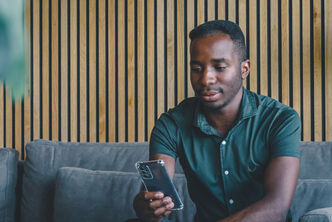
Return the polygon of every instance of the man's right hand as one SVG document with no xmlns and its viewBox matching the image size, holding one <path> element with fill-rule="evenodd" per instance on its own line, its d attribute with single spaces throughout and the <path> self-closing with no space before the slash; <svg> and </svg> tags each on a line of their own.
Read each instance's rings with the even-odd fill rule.
<svg viewBox="0 0 332 222">
<path fill-rule="evenodd" d="M 153 192 L 141 191 L 135 198 L 134 203 L 133 205 L 137 216 L 144 221 L 151 222 L 158 222 L 164 217 L 170 214 L 171 210 L 170 209 L 174 207 L 174 203 L 173 203 L 171 198 L 167 195 L 166 198 L 162 192 Z"/>
</svg>

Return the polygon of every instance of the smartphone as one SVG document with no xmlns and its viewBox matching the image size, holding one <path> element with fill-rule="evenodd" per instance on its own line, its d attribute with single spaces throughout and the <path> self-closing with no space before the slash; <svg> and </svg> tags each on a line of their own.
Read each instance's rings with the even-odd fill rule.
<svg viewBox="0 0 332 222">
<path fill-rule="evenodd" d="M 153 161 L 137 162 L 135 165 L 142 180 L 146 190 L 150 192 L 155 192 L 159 191 L 164 193 L 164 196 L 168 196 L 171 197 L 174 204 L 174 207 L 170 210 L 179 210 L 183 209 L 183 204 L 180 198 L 172 181 L 169 176 L 167 171 L 163 160 L 155 160 Z"/>
</svg>

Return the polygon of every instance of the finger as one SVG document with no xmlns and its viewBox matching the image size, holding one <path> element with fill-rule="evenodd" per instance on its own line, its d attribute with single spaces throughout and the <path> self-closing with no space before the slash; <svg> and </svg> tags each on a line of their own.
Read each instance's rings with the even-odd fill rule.
<svg viewBox="0 0 332 222">
<path fill-rule="evenodd" d="M 164 217 L 165 217 L 171 214 L 172 212 L 173 211 L 169 210 L 164 213 Z"/>
<path fill-rule="evenodd" d="M 165 205 L 162 207 L 158 208 L 154 211 L 154 215 L 158 216 L 162 216 L 166 214 L 165 213 L 169 211 L 174 207 L 174 203 L 172 202 L 168 203 L 170 204 Z"/>
<path fill-rule="evenodd" d="M 168 209 L 164 206 L 159 208 L 158 208 L 154 211 L 154 215 L 158 217 L 162 217 L 166 212 L 166 211 L 170 210 Z"/>
<path fill-rule="evenodd" d="M 156 199 L 160 199 L 164 197 L 164 194 L 161 192 L 149 192 L 145 191 L 144 194 L 144 198 L 147 200 Z"/>
<path fill-rule="evenodd" d="M 151 201 L 149 206 L 154 209 L 161 207 L 168 204 L 172 202 L 171 198 L 170 197 L 166 197 L 160 200 L 155 200 Z"/>
</svg>

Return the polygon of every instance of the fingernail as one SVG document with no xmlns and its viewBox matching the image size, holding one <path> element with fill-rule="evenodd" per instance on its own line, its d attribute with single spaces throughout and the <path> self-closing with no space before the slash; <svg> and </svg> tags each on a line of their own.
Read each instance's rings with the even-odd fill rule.
<svg viewBox="0 0 332 222">
<path fill-rule="evenodd" d="M 164 197 L 163 196 L 163 193 L 159 193 L 159 192 L 155 194 L 155 197 L 160 198 Z"/>
</svg>

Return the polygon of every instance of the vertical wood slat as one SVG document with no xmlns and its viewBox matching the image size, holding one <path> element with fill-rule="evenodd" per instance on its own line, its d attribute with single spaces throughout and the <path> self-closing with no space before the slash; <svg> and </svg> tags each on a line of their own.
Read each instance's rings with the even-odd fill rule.
<svg viewBox="0 0 332 222">
<path fill-rule="evenodd" d="M 77 69 L 77 57 L 80 55 L 77 55 L 77 47 L 79 47 L 77 44 L 77 18 L 78 20 L 77 11 L 77 2 L 75 1 L 70 1 L 70 141 L 76 142 L 78 138 L 77 125 L 78 120 L 77 113 L 78 112 L 77 107 L 77 74 L 78 76 Z"/>
<path fill-rule="evenodd" d="M 246 4 L 246 0 L 239 0 L 239 25 L 244 35 L 246 43 L 246 47 L 248 45 L 248 41 L 246 37 L 247 32 L 246 31 L 246 26 L 247 28 L 246 21 L 246 9 L 247 5 Z M 247 82 L 246 78 L 243 82 L 243 86 L 246 86 Z M 249 57 L 249 55 L 246 56 Z"/>
<path fill-rule="evenodd" d="M 4 86 L 2 82 L 0 84 L 0 111 L 1 109 L 0 118 L 0 147 L 4 147 L 5 143 L 4 145 L 4 138 L 5 140 L 4 135 L 5 137 L 4 132 L 4 123 L 5 119 L 4 114 Z"/>
<path fill-rule="evenodd" d="M 188 97 L 192 97 L 194 96 L 194 92 L 193 89 L 191 85 L 190 76 L 190 40 L 189 35 L 190 31 L 194 28 L 194 0 L 188 0 L 187 5 L 187 34 L 186 32 L 187 38 L 187 45 L 188 43 L 187 50 L 187 64 L 188 70 L 187 77 L 187 81 Z"/>
<path fill-rule="evenodd" d="M 185 96 L 184 91 L 185 87 L 184 86 L 185 82 L 184 79 L 185 75 L 184 74 L 184 62 L 185 64 L 184 57 L 184 37 L 185 39 L 184 32 L 184 19 L 183 15 L 184 7 L 184 2 L 182 1 L 177 1 L 177 52 L 177 103 L 179 103 L 183 100 Z"/>
<path fill-rule="evenodd" d="M 274 0 L 276 1 L 271 1 L 271 83 L 272 81 L 271 88 L 271 97 L 277 100 L 279 99 L 278 80 L 279 80 L 278 75 L 279 75 L 278 58 L 279 54 L 278 53 L 278 7 L 278 1 Z"/>
<path fill-rule="evenodd" d="M 257 49 L 257 25 L 256 27 L 257 21 L 256 10 L 258 10 L 256 5 L 256 1 L 254 1 L 249 4 L 249 26 L 250 30 L 249 35 L 249 43 L 250 41 L 249 48 L 250 68 L 250 74 L 248 78 L 250 79 L 250 90 L 257 92 Z"/>
<path fill-rule="evenodd" d="M 268 63 L 267 58 L 268 60 L 267 47 L 267 27 L 268 29 L 267 22 L 267 1 L 263 0 L 261 0 L 260 3 L 259 14 L 260 12 L 260 90 L 261 88 L 260 93 L 267 96 L 268 94 Z"/>
<path fill-rule="evenodd" d="M 165 72 L 164 73 L 165 66 L 164 62 L 165 60 L 164 56 L 165 50 L 164 27 L 165 29 L 164 22 L 164 15 L 165 17 L 164 10 L 165 6 L 164 1 L 157 1 L 157 19 L 156 17 L 157 23 L 157 67 L 157 72 L 158 76 L 157 83 L 158 92 L 157 90 L 158 98 L 158 108 L 157 106 L 158 112 L 158 117 L 165 111 L 164 100 L 165 96 L 164 91 L 165 93 L 165 87 L 164 89 L 165 84 L 164 80 Z"/>
<path fill-rule="evenodd" d="M 147 71 L 148 80 L 147 83 L 147 101 L 148 104 L 147 109 L 147 121 L 148 127 L 147 126 L 148 139 L 150 136 L 150 134 L 154 125 L 154 97 L 155 93 L 154 88 L 154 34 L 154 19 L 155 21 L 154 14 L 154 4 L 153 0 L 148 0 L 147 3 L 147 30 L 148 36 L 146 37 L 147 39 L 147 66 L 148 64 Z"/>
<path fill-rule="evenodd" d="M 293 27 L 292 25 L 293 35 L 292 43 L 293 45 L 292 51 L 293 53 L 293 57 L 291 58 L 293 63 L 293 71 L 292 69 L 293 77 L 293 83 L 292 87 L 293 93 L 292 91 L 293 99 L 293 107 L 300 115 L 301 113 L 301 93 L 300 86 L 301 88 L 300 75 L 300 65 L 301 67 L 300 60 L 300 56 L 301 58 L 300 51 L 300 4 L 299 0 L 294 0 L 296 1 L 292 1 L 292 19 Z"/>
<path fill-rule="evenodd" d="M 99 142 L 106 142 L 106 87 L 106 25 L 105 21 L 106 17 L 106 13 L 105 9 L 107 0 L 100 0 L 99 3 L 99 17 L 98 15 L 99 21 L 99 50 L 99 64 L 99 83 L 98 81 L 99 87 L 99 93 L 98 91 L 99 102 L 98 107 L 99 105 L 99 121 L 99 128 L 97 132 L 99 136 Z"/>
<path fill-rule="evenodd" d="M 40 25 L 39 23 L 40 9 L 39 1 L 34 1 L 33 4 L 33 49 L 32 47 L 33 53 L 33 90 L 32 88 L 33 96 L 33 108 L 32 106 L 33 112 L 32 111 L 33 119 L 33 139 L 39 139 L 40 137 L 40 95 L 39 91 L 40 77 L 40 37 L 39 33 L 40 33 L 39 29 Z"/>
<path fill-rule="evenodd" d="M 51 139 L 54 140 L 58 140 L 58 131 L 59 133 L 58 124 L 59 115 L 58 104 L 58 92 L 59 88 L 58 77 L 59 70 L 58 57 L 59 52 L 58 51 L 58 33 L 59 29 L 58 18 L 59 14 L 58 3 L 59 0 L 52 0 L 52 16 L 51 14 L 52 21 L 51 36 L 52 34 L 51 48 L 52 52 L 51 56 L 52 60 L 51 81 L 52 82 L 51 89 L 51 110 L 50 109 L 51 117 L 51 126 L 52 132 Z"/>
<path fill-rule="evenodd" d="M 25 153 L 23 148 L 24 148 L 27 142 L 31 140 L 30 135 L 31 137 L 31 125 L 30 121 L 31 111 L 31 91 L 30 86 L 32 71 L 31 73 L 31 68 L 33 59 L 31 55 L 32 50 L 31 45 L 32 27 L 31 20 L 32 22 L 31 7 L 31 0 L 27 0 L 26 3 L 26 10 L 25 8 L 26 15 L 26 19 L 25 23 L 26 27 L 26 44 L 27 48 L 26 52 L 27 66 L 26 71 L 27 73 L 25 95 L 23 101 L 24 104 L 22 112 L 23 112 L 23 118 L 21 127 L 23 127 L 23 134 L 21 139 L 23 140 L 23 147 L 20 148 L 23 150 L 23 155 L 21 155 L 21 159 L 25 159 Z M 0 94 L 1 92 L 1 87 L 0 89 Z M 1 109 L 1 104 L 0 106 L 0 111 Z M 1 132 L 0 134 L 0 139 L 1 137 Z M 1 97 L 0 95 L 0 99 L 1 101 Z M 0 123 L 1 125 L 1 120 Z M 22 145 L 22 140 L 21 143 Z"/>
<path fill-rule="evenodd" d="M 235 0 L 231 1 L 233 0 L 229 0 L 228 3 L 228 20 L 235 22 L 236 22 L 236 2 Z M 250 5 L 251 7 L 251 4 L 256 4 L 253 0 Z"/>
<path fill-rule="evenodd" d="M 68 141 L 68 23 L 67 25 L 68 17 L 68 2 L 65 0 L 61 0 L 61 8 L 58 10 L 61 10 L 61 43 L 60 41 L 61 49 L 61 81 L 59 90 L 61 90 L 61 98 L 59 98 L 61 101 L 61 130 L 60 128 L 61 141 Z"/>
<path fill-rule="evenodd" d="M 174 92 L 174 80 L 175 76 L 174 71 L 174 56 L 175 58 L 174 51 L 174 1 L 167 1 L 167 78 L 168 82 L 167 80 L 168 91 L 167 89 L 168 95 L 168 108 L 174 107 L 175 103 Z"/>
<path fill-rule="evenodd" d="M 128 46 L 128 53 L 127 57 L 128 63 L 128 101 L 126 105 L 128 108 L 128 141 L 135 141 L 135 86 L 135 32 L 134 34 L 135 28 L 135 17 L 134 19 L 135 1 L 133 0 L 128 0 L 128 28 L 127 32 L 128 38 L 127 36 Z"/>
<path fill-rule="evenodd" d="M 79 58 L 80 63 L 79 70 L 80 81 L 79 83 L 80 89 L 79 93 L 80 101 L 79 105 L 80 115 L 80 126 L 79 133 L 81 142 L 86 142 L 88 137 L 87 132 L 88 134 L 87 128 L 88 110 L 87 103 L 88 105 L 87 90 L 87 64 L 88 60 L 87 59 L 87 27 L 88 23 L 87 18 L 87 0 L 80 0 L 80 13 L 79 20 L 80 18 L 79 41 L 79 53 L 80 51 Z M 89 126 L 92 127 L 94 126 Z"/>
<path fill-rule="evenodd" d="M 21 126 L 22 120 L 21 116 L 22 112 L 22 105 L 21 107 L 22 101 L 19 99 L 17 99 L 14 104 L 15 125 L 13 126 L 15 130 L 14 133 L 14 141 L 15 146 L 13 146 L 19 153 L 19 158 L 23 157 L 22 156 L 22 149 L 21 151 L 22 143 L 22 133 L 21 129 L 22 125 Z"/>
<path fill-rule="evenodd" d="M 289 38 L 289 10 L 288 6 L 289 4 L 288 0 L 282 0 L 281 3 L 281 37 L 282 61 L 281 59 L 282 67 L 281 69 L 282 73 L 282 103 L 289 106 L 290 105 L 290 101 L 289 94 L 290 96 L 289 87 Z"/>
<path fill-rule="evenodd" d="M 41 39 L 42 54 L 41 63 L 42 61 L 41 78 L 41 95 L 42 101 L 41 99 L 42 113 L 42 126 L 41 135 L 43 139 L 49 139 L 50 123 L 50 113 L 49 106 L 50 100 L 49 102 L 50 87 L 49 82 L 50 78 L 49 67 L 50 64 L 49 57 L 50 50 L 49 49 L 50 42 L 49 41 L 49 20 L 50 16 L 49 14 L 49 10 L 51 6 L 49 4 L 50 0 L 42 1 L 42 41 Z"/>
<path fill-rule="evenodd" d="M 223 20 L 227 19 L 226 18 L 225 0 L 218 0 L 218 19 Z M 240 4 L 241 7 L 245 7 L 245 0 L 240 0 L 242 4 Z"/>
<path fill-rule="evenodd" d="M 89 137 L 89 141 L 96 142 L 97 134 L 96 123 L 97 125 L 97 103 L 96 84 L 97 84 L 96 80 L 97 70 L 96 57 L 97 53 L 96 44 L 97 39 L 96 20 L 97 15 L 96 8 L 97 0 L 89 0 L 89 37 L 89 99 L 89 133 L 90 131 Z M 120 85 L 124 85 L 122 81 Z"/>
<path fill-rule="evenodd" d="M 114 47 L 115 49 L 115 17 L 114 19 L 115 13 L 115 0 L 110 0 L 108 3 L 108 26 L 109 24 L 108 33 L 108 47 L 109 45 L 108 52 L 109 57 L 108 66 L 108 73 L 107 73 L 109 77 L 108 82 L 108 91 L 109 99 L 108 103 L 109 117 L 109 121 L 108 125 L 109 131 L 109 141 L 115 141 L 115 133 L 116 135 L 115 128 L 115 108 L 116 110 L 115 103 L 115 52 Z"/>
<path fill-rule="evenodd" d="M 332 21 L 332 1 L 330 0 L 325 0 L 325 64 L 326 68 L 325 73 L 325 85 L 326 93 L 325 97 L 326 111 L 326 140 L 331 142 L 332 138 L 332 74 L 331 76 L 332 70 L 332 65 L 331 61 L 332 55 L 332 25 L 331 27 Z"/>
<path fill-rule="evenodd" d="M 204 5 L 205 1 L 204 3 L 205 0 L 197 0 L 197 25 L 199 25 L 203 23 L 204 23 L 205 17 L 205 3 Z"/>
<path fill-rule="evenodd" d="M 144 84 L 144 66 L 145 62 L 144 53 L 144 38 L 146 38 L 145 34 L 144 33 L 144 14 L 145 9 L 144 0 L 138 0 L 137 14 L 138 38 L 137 46 L 138 54 L 138 58 L 140 58 L 138 61 L 138 84 L 137 82 L 138 88 L 138 108 L 137 112 L 138 118 L 138 140 L 140 141 L 144 141 L 145 139 L 145 135 L 144 130 L 145 126 L 144 119 L 144 114 L 145 110 L 144 103 L 144 96 L 146 88 Z"/>
<path fill-rule="evenodd" d="M 5 133 L 6 133 L 5 138 L 6 136 L 5 146 L 8 147 L 13 147 L 13 127 L 14 127 L 12 123 L 13 123 L 12 102 L 11 96 L 11 92 L 9 88 L 7 86 L 5 89 L 6 99 L 5 106 L 6 106 L 5 110 L 6 116 Z"/>
<path fill-rule="evenodd" d="M 208 7 L 207 11 L 208 11 L 207 19 L 208 21 L 215 20 L 215 0 L 207 0 L 208 2 Z"/>
<path fill-rule="evenodd" d="M 311 87 L 310 72 L 311 68 L 310 63 L 310 12 L 310 1 L 308 0 L 304 0 L 302 4 L 303 4 L 303 19 L 302 17 L 303 31 L 302 33 L 303 37 L 303 73 L 303 128 L 303 138 L 306 142 L 311 140 L 311 115 L 310 106 L 311 108 L 310 91 Z"/>
<path fill-rule="evenodd" d="M 124 31 L 125 15 L 125 1 L 118 1 L 118 56 L 118 109 L 118 125 L 119 127 L 118 132 L 119 138 L 119 142 L 124 142 L 125 140 L 125 128 L 126 130 L 125 121 L 125 97 L 124 99 L 125 93 L 125 55 L 124 51 L 125 47 L 125 35 Z"/>
<path fill-rule="evenodd" d="M 313 104 L 314 108 L 314 139 L 320 141 L 322 140 L 322 90 L 321 92 L 322 86 L 322 81 L 321 77 L 322 73 L 321 62 L 322 58 L 321 57 L 321 6 L 320 1 L 313 1 L 313 51 L 314 61 L 313 65 L 314 85 L 313 84 L 314 90 L 314 100 Z"/>
</svg>

